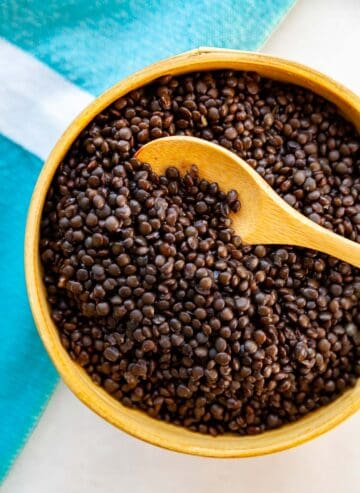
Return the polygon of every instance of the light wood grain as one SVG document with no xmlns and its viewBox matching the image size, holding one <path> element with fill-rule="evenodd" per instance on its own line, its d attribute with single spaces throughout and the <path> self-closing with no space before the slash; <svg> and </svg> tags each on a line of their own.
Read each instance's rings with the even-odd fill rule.
<svg viewBox="0 0 360 493">
<path fill-rule="evenodd" d="M 76 138 L 95 116 L 121 96 L 156 79 L 161 76 L 171 74 L 175 75 L 200 70 L 232 69 L 257 71 L 261 75 L 284 81 L 298 84 L 313 90 L 336 104 L 345 116 L 360 130 L 360 99 L 344 87 L 318 72 L 296 63 L 265 55 L 227 50 L 204 49 L 195 50 L 154 64 L 121 81 L 100 96 L 79 115 L 60 138 L 43 167 L 35 188 L 28 213 L 25 241 L 25 267 L 27 288 L 33 316 L 41 338 L 55 366 L 68 386 L 80 400 L 109 422 L 132 435 L 153 444 L 169 449 L 191 454 L 216 457 L 246 457 L 266 454 L 290 448 L 314 438 L 336 426 L 360 408 L 360 382 L 331 404 L 316 411 L 295 422 L 276 430 L 268 431 L 260 435 L 241 437 L 229 434 L 215 438 L 191 432 L 185 429 L 153 419 L 143 413 L 124 407 L 103 390 L 95 385 L 83 369 L 72 361 L 69 355 L 60 343 L 59 334 L 50 314 L 43 282 L 39 252 L 40 219 L 47 191 L 57 168 Z"/>
<path fill-rule="evenodd" d="M 338 258 L 360 268 L 360 245 L 328 230 L 318 225 L 298 212 L 283 200 L 250 165 L 228 150 L 218 145 L 195 137 L 173 136 L 151 141 L 140 148 L 136 154 L 138 159 L 151 165 L 153 170 L 162 175 L 169 165 L 176 166 L 183 174 L 190 169 L 191 165 L 197 165 L 200 177 L 204 178 L 212 182 L 217 182 L 223 191 L 227 192 L 233 189 L 237 191 L 240 197 L 241 207 L 239 212 L 232 215 L 233 227 L 246 244 L 275 244 L 299 246 L 317 250 Z"/>
</svg>

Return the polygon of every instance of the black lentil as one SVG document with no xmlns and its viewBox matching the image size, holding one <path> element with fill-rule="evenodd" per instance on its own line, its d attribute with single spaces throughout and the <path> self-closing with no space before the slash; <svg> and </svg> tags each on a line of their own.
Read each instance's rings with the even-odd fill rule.
<svg viewBox="0 0 360 493">
<path fill-rule="evenodd" d="M 360 270 L 328 256 L 299 248 L 257 245 L 247 246 L 233 233 L 229 213 L 238 211 L 241 205 L 234 190 L 226 194 L 215 184 L 199 178 L 195 168 L 181 178 L 177 169 L 171 167 L 159 178 L 148 165 L 131 158 L 138 147 L 151 139 L 172 135 L 192 135 L 218 143 L 244 158 L 291 205 L 317 223 L 355 241 L 360 241 L 360 140 L 355 128 L 341 117 L 334 106 L 308 90 L 241 72 L 224 71 L 163 78 L 123 97 L 102 113 L 82 132 L 59 167 L 47 197 L 42 220 L 40 250 L 49 302 L 63 344 L 73 359 L 86 369 L 92 379 L 125 405 L 145 410 L 149 415 L 205 433 L 216 434 L 228 431 L 241 434 L 252 434 L 290 422 L 334 399 L 355 381 L 360 372 Z"/>
</svg>

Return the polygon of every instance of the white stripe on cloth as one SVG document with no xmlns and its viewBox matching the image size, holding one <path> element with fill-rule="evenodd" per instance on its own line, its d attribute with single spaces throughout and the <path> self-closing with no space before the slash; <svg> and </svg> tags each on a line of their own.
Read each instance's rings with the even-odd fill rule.
<svg viewBox="0 0 360 493">
<path fill-rule="evenodd" d="M 0 133 L 39 157 L 45 159 L 61 134 L 73 119 L 93 98 L 90 94 L 79 88 L 33 57 L 0 37 Z"/>
</svg>

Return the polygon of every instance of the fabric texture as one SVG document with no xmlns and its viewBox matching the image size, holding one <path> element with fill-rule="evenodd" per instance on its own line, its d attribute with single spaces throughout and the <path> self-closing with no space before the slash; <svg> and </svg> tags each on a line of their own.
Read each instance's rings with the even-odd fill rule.
<svg viewBox="0 0 360 493">
<path fill-rule="evenodd" d="M 0 479 L 5 473 L 9 464 L 25 442 L 51 393 L 58 378 L 55 370 L 51 364 L 33 324 L 27 299 L 23 269 L 23 241 L 27 209 L 33 188 L 42 163 L 39 159 L 11 142 L 0 136 L 0 256 L 1 260 L 0 271 L 0 310 L 1 314 L 0 377 Z"/>
<path fill-rule="evenodd" d="M 156 60 L 199 46 L 212 46 L 248 50 L 257 50 L 296 0 L 198 0 L 166 1 L 132 0 L 46 0 L 0 0 L 0 35 L 40 60 L 78 86 L 96 95 L 126 75 Z M 23 244 L 26 215 L 31 193 L 42 164 L 41 160 L 5 137 L 0 136 L 0 306 L 1 313 L 0 338 L 0 483 L 35 425 L 57 381 L 57 375 L 47 356 L 34 327 L 26 295 L 23 267 Z M 21 111 L 17 116 L 19 126 L 24 125 L 27 115 Z M 13 105 L 16 112 L 16 101 L 8 100 L 7 105 Z"/>
<path fill-rule="evenodd" d="M 200 46 L 211 46 L 247 50 L 256 50 L 261 46 L 295 0 L 154 0 L 46 0 L 0 0 L 0 16 L 1 22 L 0 35 L 28 51 L 75 83 L 94 94 L 98 94 L 124 76 L 156 60 Z"/>
</svg>

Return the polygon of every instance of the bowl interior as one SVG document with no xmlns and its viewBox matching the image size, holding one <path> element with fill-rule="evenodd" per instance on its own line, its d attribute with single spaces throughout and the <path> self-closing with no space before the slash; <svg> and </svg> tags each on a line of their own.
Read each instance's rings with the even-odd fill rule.
<svg viewBox="0 0 360 493">
<path fill-rule="evenodd" d="M 43 168 L 34 191 L 29 211 L 25 241 L 25 266 L 28 294 L 36 325 L 48 352 L 63 379 L 74 393 L 95 412 L 119 428 L 150 443 L 180 452 L 213 457 L 242 457 L 266 454 L 289 448 L 313 438 L 331 429 L 360 408 L 360 382 L 333 402 L 293 423 L 259 435 L 244 437 L 228 434 L 214 438 L 187 430 L 152 418 L 142 412 L 126 408 L 95 384 L 83 369 L 73 362 L 61 343 L 56 326 L 51 318 L 42 277 L 41 266 L 38 250 L 40 221 L 46 194 L 57 167 L 80 132 L 95 116 L 119 97 L 164 75 L 170 74 L 174 75 L 199 70 L 229 69 L 255 71 L 266 77 L 293 83 L 309 88 L 337 105 L 344 116 L 360 130 L 360 99 L 348 90 L 320 73 L 295 63 L 264 55 L 226 50 L 203 49 L 190 52 L 165 60 L 144 69 L 112 87 L 98 98 L 76 118 L 57 143 Z"/>
</svg>

